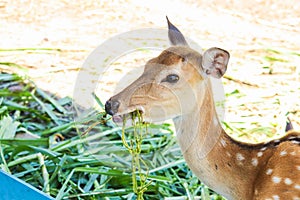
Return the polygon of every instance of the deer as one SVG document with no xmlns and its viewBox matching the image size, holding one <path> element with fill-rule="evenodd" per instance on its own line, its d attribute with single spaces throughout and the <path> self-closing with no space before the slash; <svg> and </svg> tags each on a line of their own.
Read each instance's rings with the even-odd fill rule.
<svg viewBox="0 0 300 200">
<path fill-rule="evenodd" d="M 281 138 L 255 144 L 243 142 L 234 139 L 225 132 L 217 115 L 212 91 L 211 78 L 220 79 L 226 72 L 230 56 L 229 52 L 220 48 L 214 47 L 208 49 L 201 54 L 190 47 L 180 30 L 167 19 L 168 25 L 168 35 L 171 46 L 163 51 L 156 57 L 146 62 L 142 75 L 120 92 L 107 100 L 105 104 L 105 112 L 111 116 L 115 122 L 119 122 L 135 111 L 141 111 L 144 121 L 153 123 L 173 118 L 177 139 L 183 156 L 188 166 L 200 181 L 219 194 L 230 200 L 300 200 L 300 132 L 291 129 Z"/>
</svg>

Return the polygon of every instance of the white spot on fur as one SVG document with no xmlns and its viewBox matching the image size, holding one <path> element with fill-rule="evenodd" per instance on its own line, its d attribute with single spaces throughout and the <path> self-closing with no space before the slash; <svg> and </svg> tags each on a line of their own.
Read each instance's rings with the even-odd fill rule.
<svg viewBox="0 0 300 200">
<path fill-rule="evenodd" d="M 293 200 L 300 200 L 300 197 L 293 197 Z"/>
<path fill-rule="evenodd" d="M 258 159 L 257 158 L 253 158 L 251 162 L 253 166 L 257 166 L 258 164 Z"/>
<path fill-rule="evenodd" d="M 239 161 L 241 161 L 245 160 L 245 158 L 241 153 L 237 153 L 236 155 L 236 159 Z"/>
<path fill-rule="evenodd" d="M 297 170 L 300 170 L 300 166 L 297 166 Z"/>
<path fill-rule="evenodd" d="M 261 151 L 265 151 L 267 148 L 268 147 L 265 147 L 261 148 Z"/>
<path fill-rule="evenodd" d="M 290 185 L 294 182 L 289 178 L 285 178 L 284 182 L 286 185 Z"/>
<path fill-rule="evenodd" d="M 295 189 L 300 190 L 300 185 L 298 184 L 297 183 L 294 187 Z"/>
<path fill-rule="evenodd" d="M 273 183 L 277 184 L 281 182 L 281 178 L 276 176 L 272 177 L 272 179 Z"/>
<path fill-rule="evenodd" d="M 280 197 L 277 195 L 273 195 L 273 199 L 276 200 L 280 200 Z"/>
<path fill-rule="evenodd" d="M 293 144 L 299 144 L 300 142 L 296 141 L 292 141 Z"/>
<path fill-rule="evenodd" d="M 220 140 L 220 141 L 223 147 L 226 147 L 227 145 L 226 141 L 223 139 Z"/>
<path fill-rule="evenodd" d="M 281 151 L 280 154 L 280 156 L 284 156 L 288 154 L 287 153 L 286 151 Z"/>
<path fill-rule="evenodd" d="M 294 151 L 290 152 L 290 154 L 291 155 L 295 156 L 297 154 L 295 153 L 297 152 Z"/>
<path fill-rule="evenodd" d="M 273 169 L 268 169 L 266 172 L 267 175 L 271 175 L 273 171 Z"/>
<path fill-rule="evenodd" d="M 257 155 L 257 157 L 261 157 L 263 154 L 263 152 L 258 152 Z"/>
</svg>

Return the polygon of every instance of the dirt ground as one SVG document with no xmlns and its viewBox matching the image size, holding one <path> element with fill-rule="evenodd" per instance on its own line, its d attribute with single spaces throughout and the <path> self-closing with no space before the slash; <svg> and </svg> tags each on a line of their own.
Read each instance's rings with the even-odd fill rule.
<svg viewBox="0 0 300 200">
<path fill-rule="evenodd" d="M 251 128 L 259 126 L 273 126 L 278 131 L 282 133 L 286 112 L 294 123 L 295 128 L 300 130 L 300 77 L 299 63 L 300 59 L 300 1 L 296 0 L 287 1 L 265 0 L 246 1 L 226 0 L 200 1 L 192 0 L 178 1 L 144 1 L 134 0 L 110 1 L 106 0 L 98 1 L 89 0 L 85 1 L 77 1 L 55 0 L 49 1 L 27 0 L 1 0 L 0 5 L 0 59 L 2 71 L 16 72 L 30 77 L 40 87 L 58 96 L 73 96 L 78 73 L 85 59 L 96 47 L 111 37 L 124 32 L 144 28 L 166 28 L 166 15 L 189 37 L 198 42 L 204 49 L 213 46 L 221 47 L 231 52 L 231 58 L 224 85 L 227 96 L 225 120 L 230 122 Z M 119 73 L 137 66 L 136 62 L 147 60 L 141 57 L 127 59 L 125 63 L 119 62 Z M 104 101 L 108 98 L 112 91 L 107 89 L 98 95 Z M 23 69 L 12 66 L 2 65 L 7 62 L 19 64 Z M 244 138 L 255 141 L 258 136 L 252 135 Z M 118 82 L 117 78 L 113 78 L 113 82 Z M 261 140 L 268 136 L 260 136 Z"/>
</svg>

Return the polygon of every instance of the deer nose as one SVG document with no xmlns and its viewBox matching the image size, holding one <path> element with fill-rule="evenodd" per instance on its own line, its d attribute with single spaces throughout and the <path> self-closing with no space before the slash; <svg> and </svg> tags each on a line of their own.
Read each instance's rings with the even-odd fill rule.
<svg viewBox="0 0 300 200">
<path fill-rule="evenodd" d="M 107 114 L 113 115 L 118 112 L 118 109 L 120 105 L 120 102 L 116 100 L 109 99 L 105 104 L 105 110 Z"/>
</svg>

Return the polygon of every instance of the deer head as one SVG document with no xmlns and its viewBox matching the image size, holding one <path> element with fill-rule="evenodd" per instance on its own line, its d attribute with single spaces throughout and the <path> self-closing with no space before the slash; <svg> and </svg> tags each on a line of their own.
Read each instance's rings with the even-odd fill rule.
<svg viewBox="0 0 300 200">
<path fill-rule="evenodd" d="M 151 122 L 157 122 L 178 117 L 195 111 L 195 110 L 203 100 L 203 98 L 209 88 L 209 76 L 216 78 L 222 77 L 226 71 L 229 58 L 229 53 L 222 49 L 214 47 L 207 50 L 202 54 L 190 48 L 183 35 L 167 18 L 168 24 L 168 35 L 172 47 L 165 50 L 157 57 L 150 60 L 146 63 L 143 74 L 135 81 L 122 91 L 108 100 L 105 105 L 105 109 L 107 113 L 113 115 L 116 122 L 120 122 L 123 117 L 136 110 L 143 112 L 143 120 Z"/>
</svg>

